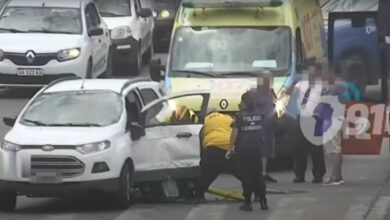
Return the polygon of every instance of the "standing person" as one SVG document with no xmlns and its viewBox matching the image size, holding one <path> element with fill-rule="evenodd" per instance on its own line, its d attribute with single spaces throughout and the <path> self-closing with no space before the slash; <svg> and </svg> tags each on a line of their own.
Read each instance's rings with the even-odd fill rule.
<svg viewBox="0 0 390 220">
<path fill-rule="evenodd" d="M 341 120 L 342 126 L 335 131 L 329 133 L 334 136 L 330 138 L 330 140 L 324 143 L 325 152 L 329 155 L 331 166 L 330 174 L 328 178 L 325 182 L 325 185 L 340 185 L 344 184 L 342 173 L 343 156 L 342 153 L 342 140 L 345 129 L 346 124 L 346 120 L 344 118 L 342 114 L 341 117 L 334 116 L 330 119 L 333 121 L 336 120 Z M 343 96 L 344 93 L 347 89 L 345 84 L 340 82 L 336 82 L 335 77 L 335 67 L 332 66 L 328 74 L 324 74 L 324 81 L 327 81 L 327 87 L 323 89 L 323 95 L 336 96 L 339 102 L 344 104 L 346 100 Z"/>
<path fill-rule="evenodd" d="M 228 173 L 233 175 L 240 180 L 235 169 L 235 158 L 227 159 L 225 156 L 230 146 L 230 135 L 231 137 L 233 119 L 228 115 L 220 113 L 210 108 L 205 118 L 204 124 L 199 134 L 201 147 L 201 162 L 200 160 L 201 177 L 198 195 L 200 199 L 204 199 L 204 194 L 215 179 L 222 173 Z"/>
<path fill-rule="evenodd" d="M 240 110 L 236 117 L 232 126 L 233 130 L 231 136 L 230 145 L 230 149 L 226 155 L 229 159 L 233 153 L 237 156 L 238 164 L 242 181 L 242 185 L 244 193 L 244 203 L 240 208 L 240 210 L 247 211 L 253 211 L 251 199 L 253 194 L 255 195 L 259 195 L 260 199 L 260 206 L 262 210 L 267 210 L 268 206 L 266 196 L 266 186 L 262 175 L 259 175 L 262 168 L 262 160 L 261 162 L 262 154 L 262 147 L 265 143 L 263 124 L 264 115 L 255 107 L 254 98 L 247 91 L 242 97 L 240 105 Z"/>
<path fill-rule="evenodd" d="M 295 146 L 296 148 L 293 153 L 294 169 L 295 178 L 292 182 L 299 183 L 305 182 L 305 172 L 306 174 L 308 155 L 311 155 L 313 166 L 312 170 L 313 178 L 312 183 L 322 183 L 326 170 L 325 165 L 324 154 L 322 145 L 319 146 L 314 144 L 306 138 L 303 132 L 303 128 L 299 126 L 297 130 L 298 142 Z M 322 89 L 322 83 L 320 71 L 316 68 L 312 68 L 309 72 L 308 80 L 299 82 L 295 87 L 293 93 L 297 94 L 298 116 L 298 123 L 303 120 L 311 120 L 315 116 L 314 112 L 320 101 Z"/>
<path fill-rule="evenodd" d="M 269 71 L 264 71 L 258 79 L 257 84 L 257 88 L 250 90 L 253 95 L 256 109 L 263 113 L 265 117 L 264 121 L 266 121 L 264 131 L 267 133 L 265 143 L 262 147 L 262 166 L 261 175 L 263 175 L 265 181 L 272 182 L 277 182 L 277 180 L 267 173 L 267 169 L 268 159 L 274 158 L 275 154 L 275 131 L 276 115 L 275 106 L 274 102 L 276 98 L 272 89 L 272 73 Z"/>
</svg>

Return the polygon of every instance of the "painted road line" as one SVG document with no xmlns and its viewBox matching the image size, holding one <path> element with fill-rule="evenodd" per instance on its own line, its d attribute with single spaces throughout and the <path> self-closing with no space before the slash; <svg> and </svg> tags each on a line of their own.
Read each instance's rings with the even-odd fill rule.
<svg viewBox="0 0 390 220">
<path fill-rule="evenodd" d="M 386 196 L 388 197 L 381 197 L 377 200 L 372 208 L 369 213 L 366 219 L 364 220 L 384 220 L 384 219 L 386 215 L 389 210 L 390 206 L 390 197 Z"/>
<path fill-rule="evenodd" d="M 365 215 L 368 211 L 370 206 L 370 202 L 372 201 L 372 196 L 371 198 L 367 197 L 358 197 L 360 198 L 355 198 L 353 203 L 350 206 L 345 214 L 344 219 L 345 220 L 364 220 Z"/>
<path fill-rule="evenodd" d="M 225 215 L 230 207 L 227 205 L 201 205 L 192 209 L 189 213 L 185 219 L 186 220 L 204 220 L 221 220 L 225 219 Z"/>
</svg>

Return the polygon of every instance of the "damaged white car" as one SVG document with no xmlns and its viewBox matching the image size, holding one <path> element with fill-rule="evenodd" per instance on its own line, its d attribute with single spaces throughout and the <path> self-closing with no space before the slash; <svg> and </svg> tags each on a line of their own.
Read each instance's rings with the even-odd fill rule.
<svg viewBox="0 0 390 220">
<path fill-rule="evenodd" d="M 200 150 L 198 137 L 209 99 L 209 92 L 192 92 L 161 97 L 158 83 L 140 79 L 128 80 L 124 79 L 110 80 L 95 79 L 91 80 L 67 79 L 50 84 L 37 93 L 24 108 L 16 119 L 4 118 L 6 124 L 13 127 L 5 137 L 0 149 L 0 211 L 11 211 L 15 209 L 17 196 L 44 197 L 57 197 L 98 191 L 109 195 L 114 198 L 118 207 L 127 208 L 132 202 L 134 189 L 138 188 L 144 197 L 152 196 L 158 189 L 164 196 L 177 197 L 190 197 L 194 195 L 199 173 Z M 197 120 L 182 120 L 184 115 L 177 110 L 186 108 L 192 110 Z"/>
</svg>

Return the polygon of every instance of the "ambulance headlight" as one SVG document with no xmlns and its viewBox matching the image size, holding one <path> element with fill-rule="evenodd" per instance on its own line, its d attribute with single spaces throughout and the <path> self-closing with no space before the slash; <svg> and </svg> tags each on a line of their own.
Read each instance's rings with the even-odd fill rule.
<svg viewBox="0 0 390 220">
<path fill-rule="evenodd" d="M 164 19 L 166 19 L 170 17 L 171 15 L 171 13 L 167 10 L 162 10 L 159 14 L 159 18 Z"/>
<path fill-rule="evenodd" d="M 15 152 L 20 150 L 20 145 L 15 144 L 5 141 L 3 141 L 1 147 L 2 149 L 7 151 L 11 151 Z"/>
<path fill-rule="evenodd" d="M 82 154 L 88 154 L 100 152 L 105 150 L 109 148 L 110 146 L 110 142 L 108 141 L 101 141 L 103 142 L 99 142 L 82 145 L 76 147 L 76 150 Z"/>
</svg>

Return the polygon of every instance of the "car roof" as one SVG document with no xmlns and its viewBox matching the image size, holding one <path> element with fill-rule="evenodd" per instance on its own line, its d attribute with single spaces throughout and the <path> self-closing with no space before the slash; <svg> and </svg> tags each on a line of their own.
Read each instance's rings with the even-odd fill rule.
<svg viewBox="0 0 390 220">
<path fill-rule="evenodd" d="M 46 7 L 55 7 L 74 8 L 80 8 L 81 4 L 81 2 L 86 0 L 9 0 L 8 5 L 8 6 L 17 7 L 42 7 L 43 4 Z"/>
<path fill-rule="evenodd" d="M 82 90 L 86 91 L 90 90 L 101 91 L 112 91 L 117 93 L 121 93 L 125 87 L 129 86 L 134 83 L 141 82 L 146 82 L 151 81 L 147 78 L 134 78 L 132 79 L 85 79 L 87 80 L 79 79 L 75 79 L 65 80 L 55 83 L 51 85 L 47 86 L 43 93 L 63 92 L 72 91 L 82 91 Z M 82 87 L 83 84 L 83 89 Z"/>
</svg>

